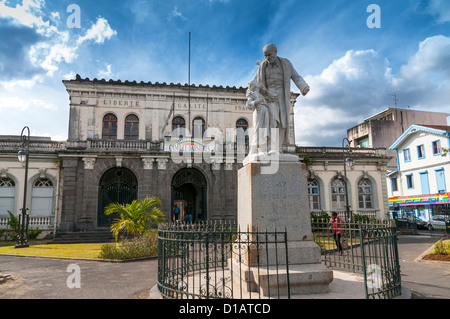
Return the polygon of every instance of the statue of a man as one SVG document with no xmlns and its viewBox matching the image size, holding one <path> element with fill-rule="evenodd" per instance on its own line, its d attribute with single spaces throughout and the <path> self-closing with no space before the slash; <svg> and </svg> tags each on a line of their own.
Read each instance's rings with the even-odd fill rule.
<svg viewBox="0 0 450 319">
<path fill-rule="evenodd" d="M 303 78 L 296 71 L 289 60 L 277 56 L 277 47 L 273 44 L 268 44 L 263 48 L 263 52 L 266 59 L 258 62 L 258 69 L 254 81 L 258 82 L 265 88 L 268 93 L 265 97 L 268 103 L 268 107 L 270 116 L 270 120 L 269 129 L 273 128 L 278 129 L 279 138 L 276 142 L 272 136 L 270 142 L 271 152 L 282 152 L 282 144 L 289 144 L 288 138 L 289 134 L 288 130 L 289 126 L 288 118 L 290 113 L 290 84 L 291 78 L 299 89 L 303 97 L 309 92 L 310 88 Z"/>
</svg>

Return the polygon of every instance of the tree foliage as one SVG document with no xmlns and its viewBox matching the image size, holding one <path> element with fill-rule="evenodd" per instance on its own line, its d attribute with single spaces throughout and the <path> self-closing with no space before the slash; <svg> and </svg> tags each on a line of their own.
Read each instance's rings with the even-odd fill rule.
<svg viewBox="0 0 450 319">
<path fill-rule="evenodd" d="M 148 197 L 141 201 L 134 200 L 131 204 L 127 204 L 123 205 L 118 203 L 110 203 L 105 209 L 105 215 L 117 214 L 118 218 L 114 219 L 111 225 L 111 230 L 117 243 L 119 234 L 123 232 L 136 236 L 143 233 L 146 230 L 164 221 L 165 217 L 158 207 L 154 207 L 150 210 L 149 210 L 152 206 L 161 204 L 161 200 L 157 197 Z"/>
</svg>

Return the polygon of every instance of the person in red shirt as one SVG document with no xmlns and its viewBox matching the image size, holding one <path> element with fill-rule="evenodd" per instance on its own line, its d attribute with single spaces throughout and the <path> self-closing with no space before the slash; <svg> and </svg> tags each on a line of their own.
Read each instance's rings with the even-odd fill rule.
<svg viewBox="0 0 450 319">
<path fill-rule="evenodd" d="M 329 223 L 332 230 L 334 239 L 340 255 L 342 255 L 343 251 L 341 243 L 342 229 L 342 220 L 338 216 L 336 212 L 333 212 Z"/>
</svg>

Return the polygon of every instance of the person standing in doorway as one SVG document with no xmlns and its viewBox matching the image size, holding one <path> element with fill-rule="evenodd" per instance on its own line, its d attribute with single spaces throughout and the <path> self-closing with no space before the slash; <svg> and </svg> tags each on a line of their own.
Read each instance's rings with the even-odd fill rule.
<svg viewBox="0 0 450 319">
<path fill-rule="evenodd" d="M 179 219 L 180 209 L 176 206 L 178 205 L 174 205 L 174 206 L 173 212 L 174 222 L 177 222 Z"/>
<path fill-rule="evenodd" d="M 189 201 L 185 207 L 185 217 L 184 222 L 186 223 L 190 222 L 188 223 L 192 224 L 192 207 L 190 202 Z"/>
</svg>

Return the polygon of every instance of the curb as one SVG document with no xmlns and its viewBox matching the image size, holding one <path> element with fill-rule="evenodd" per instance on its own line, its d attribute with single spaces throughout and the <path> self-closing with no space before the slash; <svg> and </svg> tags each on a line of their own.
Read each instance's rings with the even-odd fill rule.
<svg viewBox="0 0 450 319">
<path fill-rule="evenodd" d="M 426 262 L 422 259 L 433 249 L 434 249 L 435 243 L 433 243 L 430 247 L 421 254 L 415 259 L 414 258 L 414 262 Z"/>
<path fill-rule="evenodd" d="M 164 299 L 160 292 L 159 293 L 158 284 L 157 284 L 151 288 L 149 294 L 149 298 L 147 299 L 151 299 L 158 300 Z"/>
<path fill-rule="evenodd" d="M 402 289 L 401 294 L 400 296 L 394 297 L 391 299 L 395 300 L 412 299 L 412 294 L 410 290 L 402 285 Z"/>
<path fill-rule="evenodd" d="M 433 263 L 450 265 L 450 262 L 446 261 L 430 260 L 425 260 L 423 259 L 430 251 L 434 249 L 435 245 L 438 241 L 433 244 L 426 250 L 415 259 L 414 262 Z"/>
<path fill-rule="evenodd" d="M 88 261 L 99 262 L 120 263 L 134 262 L 141 261 L 156 259 L 159 258 L 156 256 L 131 259 L 121 260 L 102 259 L 94 258 L 84 258 L 68 257 L 46 256 L 25 255 L 7 254 L 0 254 L 0 256 L 17 257 L 22 257 L 20 258 L 28 257 L 26 258 L 47 259 L 68 260 Z"/>
</svg>

